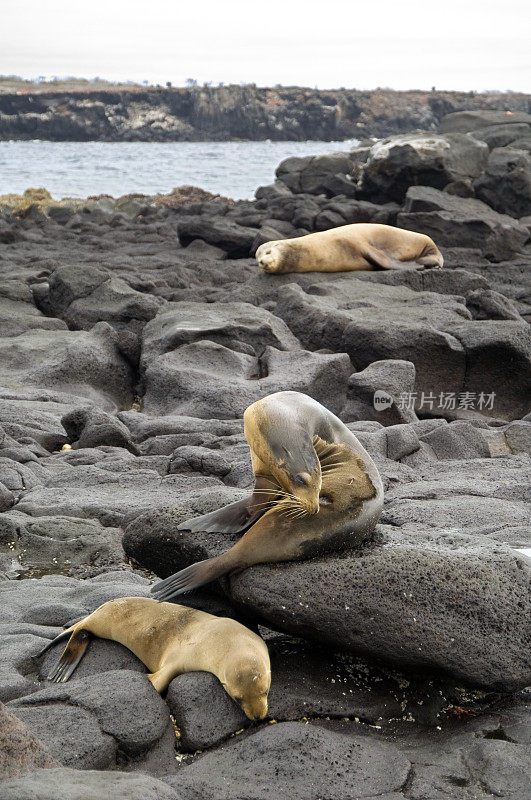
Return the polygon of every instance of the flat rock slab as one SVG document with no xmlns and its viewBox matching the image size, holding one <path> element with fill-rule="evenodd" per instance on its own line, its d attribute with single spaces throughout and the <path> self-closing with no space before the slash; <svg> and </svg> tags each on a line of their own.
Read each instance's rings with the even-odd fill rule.
<svg viewBox="0 0 531 800">
<path fill-rule="evenodd" d="M 118 571 L 107 573 L 88 580 L 80 580 L 64 576 L 48 576 L 39 580 L 30 579 L 23 582 L 15 581 L 0 581 L 0 623 L 22 622 L 55 627 L 68 625 L 73 618 L 80 619 L 108 600 L 129 596 L 149 596 L 150 582 L 142 576 L 124 571 Z"/>
<path fill-rule="evenodd" d="M 48 768 L 60 766 L 58 761 L 52 755 L 49 749 L 14 715 L 0 702 L 0 776 L 5 777 L 11 777 L 38 768 Z"/>
<path fill-rule="evenodd" d="M 105 527 L 96 520 L 67 516 L 42 516 L 34 518 L 13 510 L 0 516 L 0 570 L 10 577 L 35 577 L 55 573 L 87 576 L 100 573 L 102 568 L 119 568 L 123 566 L 124 554 L 121 545 L 122 532 L 116 527 Z"/>
<path fill-rule="evenodd" d="M 57 514 L 88 519 L 97 519 L 105 526 L 115 526 L 122 525 L 128 517 L 134 517 L 146 510 L 168 505 L 184 498 L 194 489 L 216 488 L 221 484 L 217 478 L 198 475 L 188 476 L 177 475 L 161 478 L 156 473 L 146 470 L 143 474 L 139 472 L 124 475 L 106 476 L 104 481 L 83 487 L 70 485 L 41 487 L 36 487 L 27 492 L 17 506 L 18 510 L 35 517 Z"/>
<path fill-rule="evenodd" d="M 141 773 L 129 773 L 61 768 L 37 770 L 20 777 L 0 781 L 0 800 L 75 800 L 108 800 L 109 796 L 115 800 L 179 800 L 179 795 L 165 783 L 151 776 Z"/>
<path fill-rule="evenodd" d="M 256 733 L 230 743 L 215 753 L 205 755 L 189 766 L 181 769 L 174 778 L 166 778 L 184 800 L 197 800 L 214 797 L 218 800 L 231 800 L 242 797 L 248 800 L 270 800 L 273 789 L 276 797 L 284 797 L 290 800 L 313 800 L 322 797 L 332 800 L 361 797 L 365 798 L 399 790 L 407 779 L 410 768 L 408 759 L 392 745 L 360 736 L 352 736 L 326 730 L 320 726 L 286 722 L 264 728 Z"/>
<path fill-rule="evenodd" d="M 14 337 L 6 337 L 0 343 L 0 365 L 3 387 L 17 393 L 30 387 L 68 393 L 82 399 L 96 401 L 104 408 L 111 410 L 132 403 L 132 371 L 118 349 L 116 336 L 112 328 L 105 322 L 99 322 L 89 331 L 41 330 L 33 329 Z"/>
<path fill-rule="evenodd" d="M 84 678 L 73 683 L 51 684 L 40 691 L 10 703 L 8 708 L 26 724 L 29 729 L 38 736 L 63 765 L 98 769 L 115 766 L 118 749 L 128 760 L 140 757 L 154 748 L 166 733 L 173 733 L 167 706 L 145 676 L 128 670 L 116 670 Z M 172 746 L 170 742 L 165 765 L 166 770 L 173 765 Z"/>
<path fill-rule="evenodd" d="M 528 685 L 531 679 L 529 629 L 531 560 L 483 537 L 452 533 L 407 533 L 381 525 L 376 530 L 375 540 L 359 550 L 329 558 L 297 563 L 254 567 L 230 579 L 230 593 L 233 599 L 257 613 L 275 628 L 312 639 L 317 639 L 403 665 L 429 666 L 449 673 L 469 683 L 504 690 L 513 690 Z"/>
</svg>

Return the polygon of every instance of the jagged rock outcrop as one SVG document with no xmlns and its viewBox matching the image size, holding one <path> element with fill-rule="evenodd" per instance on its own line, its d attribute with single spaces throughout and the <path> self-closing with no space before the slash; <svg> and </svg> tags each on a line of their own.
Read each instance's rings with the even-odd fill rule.
<svg viewBox="0 0 531 800">
<path fill-rule="evenodd" d="M 443 115 L 468 109 L 496 109 L 496 112 L 482 111 L 476 113 L 501 115 L 507 108 L 518 113 L 518 119 L 525 117 L 530 95 L 493 92 L 481 94 L 437 91 L 419 91 L 399 92 L 388 90 L 361 91 L 353 89 L 321 90 L 299 87 L 262 88 L 255 85 L 197 86 L 182 88 L 110 87 L 106 90 L 91 90 L 90 85 L 76 86 L 75 82 L 63 91 L 43 85 L 23 85 L 18 92 L 16 84 L 0 93 L 0 139 L 46 139 L 60 141 L 106 140 L 111 141 L 181 141 L 247 139 L 256 140 L 331 140 L 367 136 L 383 136 L 417 129 L 434 130 Z"/>
</svg>

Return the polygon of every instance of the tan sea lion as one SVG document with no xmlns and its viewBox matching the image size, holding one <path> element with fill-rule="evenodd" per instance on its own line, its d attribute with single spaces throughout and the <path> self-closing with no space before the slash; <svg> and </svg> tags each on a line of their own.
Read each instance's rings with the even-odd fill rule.
<svg viewBox="0 0 531 800">
<path fill-rule="evenodd" d="M 267 242 L 257 249 L 255 256 L 261 269 L 269 273 L 331 272 L 380 269 L 405 269 L 404 262 L 416 262 L 420 266 L 441 268 L 444 262 L 442 254 L 429 236 L 383 224 L 358 223 L 343 226 L 294 238 Z"/>
<path fill-rule="evenodd" d="M 166 600 L 209 582 L 223 575 L 240 571 L 254 564 L 310 558 L 325 552 L 348 548 L 360 543 L 375 526 L 383 505 L 383 485 L 375 463 L 352 432 L 330 411 L 307 395 L 292 391 L 273 393 L 249 406 L 244 413 L 244 433 L 250 448 L 256 488 L 249 498 L 182 524 L 179 529 L 209 532 L 246 532 L 238 542 L 222 555 L 194 564 L 159 582 L 151 590 L 159 600 Z"/>
<path fill-rule="evenodd" d="M 175 676 L 192 671 L 212 672 L 220 681 L 229 695 L 240 704 L 248 719 L 263 719 L 267 712 L 267 698 L 271 681 L 271 670 L 267 646 L 260 637 L 233 619 L 215 616 L 189 607 L 142 597 L 125 597 L 106 602 L 85 618 L 71 626 L 48 644 L 39 654 L 40 657 L 58 641 L 70 636 L 66 647 L 48 679 L 57 682 L 64 682 L 68 680 L 80 662 L 92 636 L 117 641 L 133 652 L 150 670 L 149 679 L 158 692 L 163 692 Z"/>
</svg>

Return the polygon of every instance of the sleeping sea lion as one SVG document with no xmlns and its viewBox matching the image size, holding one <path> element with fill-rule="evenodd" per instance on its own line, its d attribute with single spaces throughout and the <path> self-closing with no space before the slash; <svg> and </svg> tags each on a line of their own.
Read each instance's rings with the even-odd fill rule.
<svg viewBox="0 0 531 800">
<path fill-rule="evenodd" d="M 214 512 L 183 523 L 179 529 L 209 532 L 246 532 L 234 546 L 219 556 L 196 563 L 157 583 L 151 590 L 158 599 L 166 600 L 228 574 L 240 571 L 254 564 L 302 559 L 357 545 L 372 531 L 380 515 L 383 504 L 383 485 L 374 462 L 353 433 L 331 412 L 309 396 L 293 391 L 273 393 L 249 406 L 244 413 L 244 433 L 250 448 L 255 487 L 250 497 Z"/>
<path fill-rule="evenodd" d="M 273 241 L 262 244 L 257 250 L 255 256 L 261 269 L 269 273 L 331 272 L 380 269 L 407 269 L 403 262 L 417 262 L 418 266 L 442 268 L 444 261 L 443 256 L 431 238 L 426 235 L 383 224 L 357 223 L 310 234 L 296 238 Z"/>
<path fill-rule="evenodd" d="M 48 679 L 57 682 L 64 682 L 68 680 L 80 662 L 92 636 L 114 640 L 131 650 L 150 670 L 149 679 L 158 692 L 163 692 L 175 676 L 192 671 L 205 671 L 213 673 L 220 681 L 231 698 L 240 704 L 248 719 L 263 719 L 267 712 L 267 698 L 271 681 L 271 670 L 267 646 L 260 637 L 233 619 L 215 616 L 195 609 L 171 603 L 161 603 L 154 599 L 141 597 L 125 597 L 106 602 L 85 618 L 71 626 L 50 642 L 38 655 L 39 658 L 57 642 L 69 637 L 68 644 Z"/>
</svg>

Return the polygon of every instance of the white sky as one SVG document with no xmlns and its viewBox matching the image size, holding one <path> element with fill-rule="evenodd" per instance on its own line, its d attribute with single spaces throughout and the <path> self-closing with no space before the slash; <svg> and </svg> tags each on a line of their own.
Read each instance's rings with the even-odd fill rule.
<svg viewBox="0 0 531 800">
<path fill-rule="evenodd" d="M 195 0 L 0 0 L 0 74 L 17 74 L 25 77 L 48 76 L 102 77 L 111 80 L 128 80 L 183 84 L 187 78 L 213 82 L 297 85 L 370 89 L 378 86 L 399 89 L 428 88 L 531 91 L 531 3 L 527 0 L 382 0 L 319 0 Z"/>
</svg>

